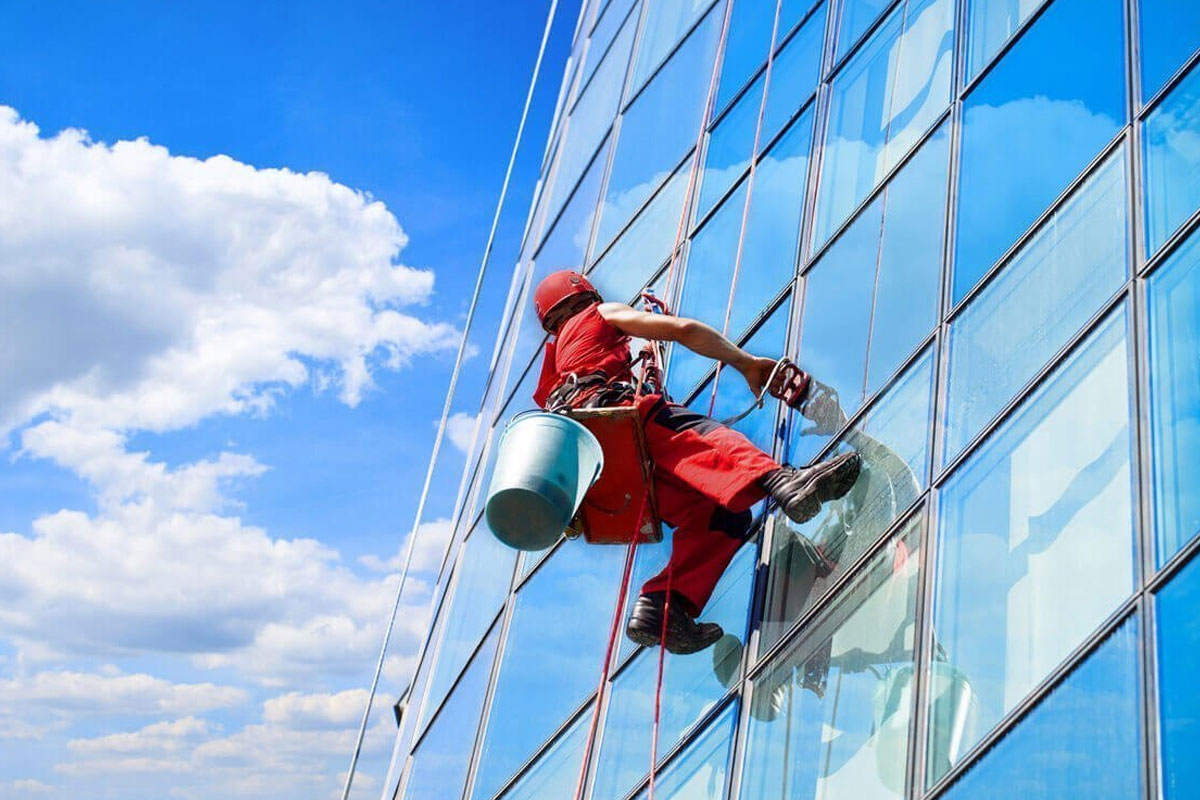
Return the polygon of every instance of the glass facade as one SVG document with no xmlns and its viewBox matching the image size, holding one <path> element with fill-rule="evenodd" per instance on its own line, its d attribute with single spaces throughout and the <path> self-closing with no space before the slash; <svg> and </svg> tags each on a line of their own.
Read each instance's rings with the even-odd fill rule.
<svg viewBox="0 0 1200 800">
<path fill-rule="evenodd" d="M 455 532 L 434 595 L 438 599 L 396 744 L 396 770 L 383 798 L 641 800 L 859 800 L 863 798 L 1191 798 L 1200 794 L 1200 705 L 1191 680 L 1200 660 L 1200 139 L 1200 5 L 1184 0 L 584 0 L 522 251 L 516 258 L 500 329 L 467 334 L 493 355 L 473 389 L 480 419 L 470 449 L 444 455 L 434 475 L 452 489 Z M 726 572 L 702 618 L 720 622 L 727 635 L 706 652 L 663 658 L 656 759 L 651 760 L 659 654 L 619 638 L 604 665 L 613 620 L 629 613 L 620 587 L 627 550 L 564 539 L 546 553 L 515 554 L 496 543 L 480 514 L 499 434 L 511 416 L 530 407 L 543 335 L 528 306 L 533 284 L 562 266 L 584 269 L 610 300 L 632 301 L 645 287 L 759 355 L 792 357 L 815 378 L 811 398 L 797 411 L 767 403 L 736 426 L 779 460 L 802 465 L 851 449 L 863 456 L 863 473 L 850 493 L 799 527 L 769 510 Z M 752 399 L 741 377 L 677 347 L 668 356 L 668 387 L 675 400 L 719 419 L 742 411 Z M 633 589 L 665 564 L 673 531 L 661 544 L 639 547 L 631 566 Z"/>
</svg>

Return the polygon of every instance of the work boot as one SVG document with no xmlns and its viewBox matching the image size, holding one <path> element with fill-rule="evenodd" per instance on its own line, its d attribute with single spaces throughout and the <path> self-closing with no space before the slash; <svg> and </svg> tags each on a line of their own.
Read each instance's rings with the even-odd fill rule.
<svg viewBox="0 0 1200 800">
<path fill-rule="evenodd" d="M 760 480 L 760 485 L 777 502 L 788 518 L 799 524 L 806 522 L 816 516 L 822 503 L 841 498 L 850 491 L 858 477 L 862 461 L 857 453 L 852 452 L 839 455 L 807 468 L 799 469 L 786 465 L 770 473 Z"/>
<path fill-rule="evenodd" d="M 683 607 L 685 602 L 677 595 L 672 598 L 667 614 L 666 635 L 664 645 L 667 651 L 676 654 L 690 654 L 706 649 L 722 637 L 724 633 L 720 625 L 713 623 L 701 623 L 692 618 Z M 663 628 L 663 614 L 666 603 L 665 593 L 655 592 L 641 595 L 636 602 L 626 629 L 627 637 L 639 645 L 651 647 L 659 644 Z"/>
</svg>

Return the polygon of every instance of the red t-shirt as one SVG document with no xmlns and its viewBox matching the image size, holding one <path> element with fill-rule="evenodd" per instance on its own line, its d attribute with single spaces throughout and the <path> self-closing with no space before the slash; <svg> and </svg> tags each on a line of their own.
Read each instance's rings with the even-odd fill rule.
<svg viewBox="0 0 1200 800">
<path fill-rule="evenodd" d="M 544 407 L 549 394 L 561 384 L 565 377 L 573 373 L 579 376 L 600 372 L 611 378 L 621 377 L 628 369 L 631 358 L 630 337 L 605 320 L 598 311 L 598 302 L 565 321 L 554 339 L 546 344 L 540 378 L 533 397 L 539 407 Z"/>
</svg>

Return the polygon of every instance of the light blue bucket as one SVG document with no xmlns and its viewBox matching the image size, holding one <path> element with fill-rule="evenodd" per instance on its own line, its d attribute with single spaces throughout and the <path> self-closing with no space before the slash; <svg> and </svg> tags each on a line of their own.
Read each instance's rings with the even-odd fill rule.
<svg viewBox="0 0 1200 800">
<path fill-rule="evenodd" d="M 486 503 L 486 516 L 489 527 L 500 541 L 519 550 L 542 551 L 554 544 L 574 516 L 585 494 L 603 469 L 603 454 L 597 438 L 581 424 L 563 415 L 534 412 L 512 418 L 502 435 Z"/>
</svg>

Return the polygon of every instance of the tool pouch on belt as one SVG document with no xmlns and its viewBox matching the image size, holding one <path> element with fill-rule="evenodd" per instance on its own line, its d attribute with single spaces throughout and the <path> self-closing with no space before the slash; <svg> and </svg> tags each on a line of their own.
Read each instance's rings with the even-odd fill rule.
<svg viewBox="0 0 1200 800">
<path fill-rule="evenodd" d="M 601 408 L 629 404 L 634 400 L 635 389 L 631 383 L 611 381 L 603 370 L 581 376 L 571 375 L 566 381 L 551 392 L 546 403 L 546 410 L 555 413 L 568 412 L 572 409 Z"/>
</svg>

